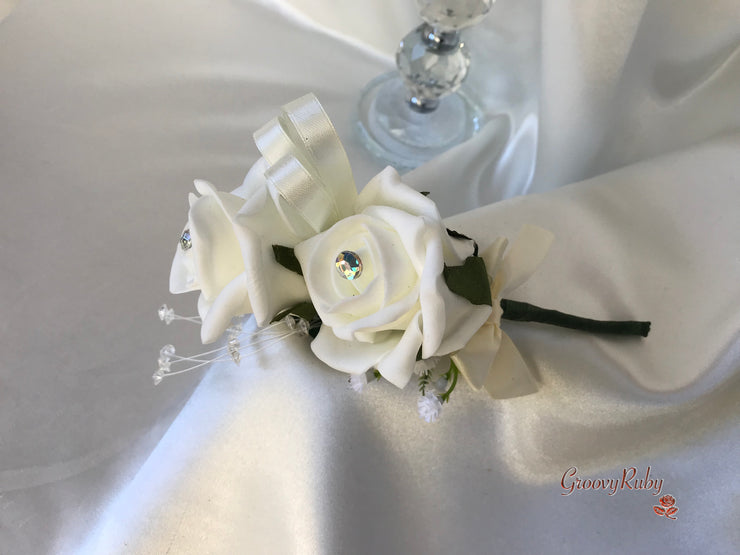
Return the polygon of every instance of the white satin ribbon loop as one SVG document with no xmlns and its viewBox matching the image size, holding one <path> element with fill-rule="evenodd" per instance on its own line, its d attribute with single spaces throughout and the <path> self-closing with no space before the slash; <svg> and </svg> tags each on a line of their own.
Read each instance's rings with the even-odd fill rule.
<svg viewBox="0 0 740 555">
<path fill-rule="evenodd" d="M 296 235 L 301 236 L 318 234 L 324 230 L 323 225 L 337 217 L 333 201 L 324 188 L 317 182 L 309 171 L 295 158 L 291 156 L 285 156 L 267 169 L 264 174 L 268 185 L 268 189 L 281 216 L 286 223 Z"/>
<path fill-rule="evenodd" d="M 549 231 L 537 226 L 526 224 L 520 231 L 501 261 L 501 265 L 495 275 L 494 291 L 491 293 L 496 297 L 500 297 L 517 288 L 531 277 L 544 259 L 554 239 L 554 235 Z"/>
<path fill-rule="evenodd" d="M 507 334 L 502 332 L 500 346 L 485 381 L 485 388 L 491 397 L 498 399 L 510 398 L 527 395 L 536 392 L 538 387 L 531 370 L 524 360 L 516 347 Z"/>
<path fill-rule="evenodd" d="M 493 308 L 490 318 L 476 333 L 466 346 L 451 357 L 470 385 L 476 389 L 484 389 L 494 398 L 502 399 L 530 394 L 537 390 L 537 383 L 531 371 L 510 338 L 500 329 L 501 309 L 499 303 L 502 296 L 524 283 L 536 270 L 546 255 L 554 238 L 552 233 L 536 226 L 525 225 L 508 248 L 506 239 L 500 238 L 482 252 L 481 256 L 484 260 L 490 278 Z"/>
<path fill-rule="evenodd" d="M 334 128 L 325 112 L 314 95 L 310 94 L 283 106 L 281 115 L 269 122 L 254 134 L 255 143 L 270 167 L 265 174 L 272 195 L 281 215 L 294 231 L 303 230 L 302 236 L 310 229 L 309 236 L 323 231 L 340 219 L 351 214 L 357 194 L 348 159 Z"/>
<path fill-rule="evenodd" d="M 493 364 L 501 341 L 501 332 L 493 325 L 486 322 L 476 333 L 465 346 L 465 348 L 452 355 L 451 358 L 471 387 L 478 390 L 484 387 L 489 371 Z"/>
</svg>

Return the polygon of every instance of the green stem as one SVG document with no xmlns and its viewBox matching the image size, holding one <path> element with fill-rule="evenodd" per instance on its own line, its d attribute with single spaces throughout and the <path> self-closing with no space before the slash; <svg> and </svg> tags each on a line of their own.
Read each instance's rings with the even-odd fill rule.
<svg viewBox="0 0 740 555">
<path fill-rule="evenodd" d="M 549 309 L 545 309 L 528 303 L 502 299 L 499 304 L 503 310 L 502 318 L 515 321 L 523 321 L 543 323 L 573 329 L 595 333 L 622 335 L 634 335 L 647 337 L 651 326 L 650 321 L 601 321 L 572 315 Z"/>
<path fill-rule="evenodd" d="M 455 388 L 458 380 L 459 370 L 453 361 L 451 359 L 450 363 L 450 367 L 448 373 L 448 380 L 451 379 L 451 383 L 448 389 L 444 393 L 440 395 L 441 402 L 449 402 L 449 398 L 451 394 Z M 451 377 L 449 376 L 451 373 Z"/>
</svg>

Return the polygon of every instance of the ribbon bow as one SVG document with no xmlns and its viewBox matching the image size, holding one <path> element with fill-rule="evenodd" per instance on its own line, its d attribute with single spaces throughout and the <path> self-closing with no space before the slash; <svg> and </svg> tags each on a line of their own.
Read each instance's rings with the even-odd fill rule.
<svg viewBox="0 0 740 555">
<path fill-rule="evenodd" d="M 265 173 L 269 191 L 282 218 L 297 236 L 306 237 L 322 232 L 341 219 L 351 214 L 357 194 L 349 162 L 346 153 L 332 124 L 320 103 L 313 94 L 308 94 L 282 107 L 281 113 L 253 134 L 255 142 L 269 167 Z"/>
<path fill-rule="evenodd" d="M 506 238 L 499 238 L 481 254 L 489 276 L 493 309 L 490 317 L 463 348 L 451 357 L 472 387 L 479 390 L 484 388 L 492 397 L 502 399 L 530 394 L 537 390 L 536 382 L 529 368 L 511 339 L 500 328 L 502 310 L 499 303 L 502 297 L 521 285 L 533 274 L 546 255 L 554 238 L 551 232 L 533 225 L 525 225 L 506 251 L 508 242 Z"/>
</svg>

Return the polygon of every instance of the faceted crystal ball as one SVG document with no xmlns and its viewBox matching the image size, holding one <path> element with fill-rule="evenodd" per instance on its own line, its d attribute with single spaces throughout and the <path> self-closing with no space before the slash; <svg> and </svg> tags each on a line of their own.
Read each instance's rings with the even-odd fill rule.
<svg viewBox="0 0 740 555">
<path fill-rule="evenodd" d="M 471 26 L 481 21 L 491 8 L 494 0 L 417 0 L 418 9 L 423 20 L 442 31 L 454 31 Z"/>
<path fill-rule="evenodd" d="M 462 41 L 456 44 L 454 48 L 438 50 L 430 49 L 423 32 L 426 26 L 422 25 L 403 38 L 396 55 L 396 62 L 404 82 L 413 95 L 425 99 L 437 99 L 458 89 L 466 76 L 470 62 L 470 55 L 468 49 Z"/>
</svg>

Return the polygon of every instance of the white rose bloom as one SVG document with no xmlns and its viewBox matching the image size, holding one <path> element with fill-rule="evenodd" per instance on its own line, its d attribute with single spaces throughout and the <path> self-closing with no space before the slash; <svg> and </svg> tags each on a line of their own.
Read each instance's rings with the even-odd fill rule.
<svg viewBox="0 0 740 555">
<path fill-rule="evenodd" d="M 190 207 L 186 228 L 191 236 L 191 248 L 178 245 L 173 262 L 170 277 L 170 292 L 177 293 L 199 290 L 198 310 L 202 319 L 201 338 L 204 343 L 213 342 L 223 333 L 235 316 L 254 313 L 258 325 L 264 326 L 281 310 L 308 299 L 305 283 L 300 276 L 282 267 L 275 260 L 271 245 L 276 244 L 292 247 L 301 240 L 285 224 L 278 214 L 272 199 L 267 191 L 264 177 L 265 163 L 262 159 L 255 164 L 246 177 L 242 186 L 231 193 L 218 192 L 211 184 L 204 181 L 196 181 L 195 186 L 201 197 L 191 193 L 189 197 Z"/>
<path fill-rule="evenodd" d="M 444 265 L 461 265 L 465 257 L 457 253 L 433 202 L 401 182 L 398 173 L 391 168 L 387 168 L 367 184 L 357 199 L 354 215 L 341 220 L 329 229 L 296 245 L 295 253 L 301 265 L 311 299 L 323 323 L 320 332 L 310 346 L 316 356 L 333 368 L 356 375 L 375 367 L 389 381 L 402 389 L 412 376 L 419 349 L 423 358 L 448 354 L 461 349 L 491 314 L 491 306 L 473 304 L 448 290 L 442 275 Z M 362 273 L 354 280 L 346 280 L 335 268 L 335 257 L 344 250 L 356 253 L 362 261 Z"/>
</svg>

